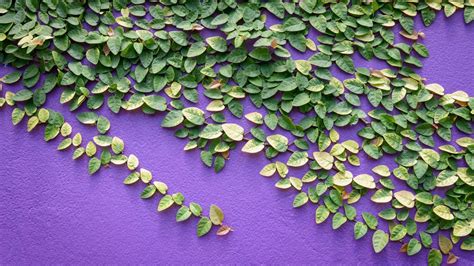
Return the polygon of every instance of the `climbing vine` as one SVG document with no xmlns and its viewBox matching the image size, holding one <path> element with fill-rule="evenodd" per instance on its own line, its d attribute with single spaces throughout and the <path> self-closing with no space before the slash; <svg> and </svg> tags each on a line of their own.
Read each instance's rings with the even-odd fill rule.
<svg viewBox="0 0 474 266">
<path fill-rule="evenodd" d="M 422 41 L 426 34 L 415 29 L 414 17 L 419 16 L 427 27 L 442 13 L 448 17 L 457 12 L 463 12 L 465 23 L 474 22 L 474 0 L 347 1 L 325 0 L 279 1 L 192 0 L 128 1 L 5 0 L 0 3 L 0 62 L 13 70 L 0 79 L 5 90 L 0 106 L 11 106 L 13 124 L 26 123 L 27 131 L 44 129 L 44 141 L 62 138 L 57 150 L 73 150 L 72 158 L 88 157 L 88 173 L 93 174 L 110 165 L 125 165 L 130 171 L 123 184 L 144 183 L 143 200 L 161 196 L 156 210 L 163 211 L 178 204 L 176 221 L 181 222 L 193 216 L 197 218 L 197 236 L 204 236 L 216 225 L 218 235 L 225 235 L 233 229 L 223 224 L 224 214 L 218 206 L 212 204 L 205 216 L 200 205 L 193 202 L 186 204 L 182 193 L 169 193 L 167 184 L 154 179 L 151 172 L 140 166 L 138 157 L 126 154 L 123 140 L 108 133 L 111 125 L 101 110 L 108 109 L 116 114 L 129 111 L 153 115 L 164 113 L 161 127 L 174 129 L 176 137 L 187 140 L 183 150 L 199 149 L 202 163 L 218 172 L 224 168 L 232 150 L 238 149 L 246 153 L 263 153 L 270 161 L 259 173 L 266 177 L 278 176 L 275 187 L 297 191 L 292 205 L 297 208 L 310 203 L 315 207 L 315 220 L 318 225 L 331 217 L 334 230 L 352 221 L 356 240 L 371 232 L 374 252 L 380 253 L 390 241 L 402 242 L 401 251 L 412 257 L 423 248 L 429 249 L 428 264 L 440 265 L 445 254 L 449 264 L 457 261 L 452 249 L 458 242 L 463 250 L 473 251 L 474 143 L 472 125 L 474 114 L 474 99 L 462 90 L 447 94 L 441 84 L 426 84 L 424 78 L 416 73 L 430 53 Z M 60 103 L 68 106 L 79 122 L 96 128 L 98 135 L 84 142 L 80 132 L 75 133 L 62 114 L 47 107 L 47 97 L 54 89 L 61 92 Z M 357 213 L 357 202 L 363 197 L 387 207 L 376 215 L 369 212 Z M 371 173 L 353 174 L 362 161 L 375 162 L 382 158 L 391 158 L 396 166 L 375 165 Z M 388 66 L 382 70 L 355 66 L 353 58 L 355 53 L 367 60 L 381 60 Z M 355 128 L 353 136 L 339 135 L 338 128 Z M 289 176 L 295 167 L 308 170 L 302 177 Z M 245 123 L 228 122 L 231 117 L 248 120 L 253 126 L 246 128 Z M 293 54 L 311 54 L 305 59 L 292 59 Z M 388 223 L 387 233 L 378 226 L 381 222 Z M 252 106 L 257 111 L 245 112 L 243 106 Z M 19 83 L 22 89 L 14 91 L 8 89 Z M 432 236 L 438 236 L 438 245 L 433 244 Z M 439 231 L 449 231 L 449 237 L 442 235 Z"/>
</svg>

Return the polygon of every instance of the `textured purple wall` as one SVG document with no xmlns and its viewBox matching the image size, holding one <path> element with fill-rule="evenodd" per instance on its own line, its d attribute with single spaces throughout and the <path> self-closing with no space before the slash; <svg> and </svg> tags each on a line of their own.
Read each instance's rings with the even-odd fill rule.
<svg viewBox="0 0 474 266">
<path fill-rule="evenodd" d="M 111 134 L 124 138 L 127 153 L 135 153 L 143 165 L 168 184 L 172 192 L 182 192 L 188 201 L 196 201 L 207 207 L 214 202 L 225 211 L 225 221 L 236 230 L 224 238 L 215 236 L 215 231 L 202 239 L 195 236 L 195 219 L 179 224 L 175 222 L 175 210 L 156 214 L 157 199 L 146 201 L 139 198 L 142 186 L 127 187 L 121 183 L 128 171 L 116 166 L 93 175 L 88 177 L 86 160 L 72 161 L 70 152 L 55 151 L 58 141 L 47 143 L 42 141 L 42 132 L 27 133 L 25 124 L 15 127 L 10 123 L 10 110 L 0 110 L 0 179 L 2 183 L 0 190 L 0 264 L 62 263 L 234 263 L 324 264 L 425 264 L 427 253 L 426 249 L 414 257 L 399 253 L 400 244 L 391 242 L 380 255 L 372 252 L 370 232 L 362 240 L 354 241 L 351 223 L 332 231 L 330 222 L 320 225 L 314 223 L 314 206 L 308 205 L 299 209 L 291 208 L 294 192 L 283 192 L 273 187 L 276 180 L 259 176 L 258 172 L 267 162 L 263 155 L 249 155 L 234 151 L 223 172 L 216 174 L 201 163 L 198 151 L 182 152 L 185 142 L 174 137 L 173 131 L 162 129 L 159 124 L 162 116 L 145 116 L 139 113 L 106 114 L 112 122 Z M 450 92 L 462 89 L 474 95 L 474 25 L 465 26 L 460 13 L 447 20 L 440 13 L 434 25 L 424 31 L 427 37 L 424 42 L 431 53 L 421 73 L 430 82 L 439 82 Z M 75 120 L 65 106 L 59 106 L 57 92 L 48 101 L 48 106 L 63 112 L 70 121 Z M 461 265 L 472 265 L 474 260 L 472 253 L 455 250 Z M 371 210 L 375 214 L 381 207 L 364 201 L 357 210 Z M 87 139 L 96 130 L 72 123 Z M 375 165 L 373 161 L 358 169 L 359 172 L 367 172 Z M 355 137 L 354 131 L 346 130 L 343 138 Z M 1 67 L 0 76 L 10 70 Z M 356 65 L 369 65 L 357 59 Z M 247 104 L 245 113 L 253 109 Z"/>
</svg>

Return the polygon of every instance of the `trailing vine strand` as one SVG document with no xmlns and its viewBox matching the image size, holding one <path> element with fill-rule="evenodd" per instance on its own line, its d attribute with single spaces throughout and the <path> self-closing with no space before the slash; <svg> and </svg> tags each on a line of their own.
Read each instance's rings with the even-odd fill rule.
<svg viewBox="0 0 474 266">
<path fill-rule="evenodd" d="M 421 40 L 427 36 L 415 28 L 415 17 L 420 16 L 425 27 L 431 25 L 441 11 L 448 17 L 462 11 L 466 23 L 474 22 L 474 1 L 444 0 L 370 1 L 305 0 L 301 1 L 170 0 L 150 1 L 139 0 L 85 1 L 50 0 L 9 0 L 0 2 L 0 61 L 14 70 L 0 79 L 6 92 L 0 99 L 0 108 L 6 105 L 12 108 L 12 121 L 15 126 L 25 120 L 28 132 L 44 124 L 44 141 L 62 138 L 57 150 L 73 149 L 73 159 L 87 156 L 90 175 L 109 165 L 126 165 L 130 172 L 123 182 L 128 185 L 141 182 L 146 184 L 140 198 L 148 199 L 161 195 L 157 210 L 162 211 L 178 206 L 176 219 L 179 223 L 193 216 L 198 217 L 197 236 L 203 236 L 210 232 L 213 225 L 218 226 L 217 235 L 226 235 L 233 229 L 223 224 L 224 212 L 214 204 L 210 206 L 209 215 L 204 215 L 198 203 L 185 204 L 182 193 L 169 193 L 167 184 L 153 179 L 151 171 L 139 166 L 139 160 L 134 154 L 124 155 L 124 140 L 108 134 L 110 122 L 100 111 L 107 108 L 115 114 L 126 111 L 141 112 L 147 115 L 163 114 L 161 127 L 175 129 L 176 137 L 188 140 L 183 150 L 199 149 L 202 163 L 218 172 L 223 169 L 231 151 L 239 147 L 243 153 L 263 153 L 270 161 L 259 173 L 266 177 L 279 176 L 276 188 L 296 190 L 292 206 L 296 208 L 311 204 L 315 207 L 315 222 L 320 225 L 332 216 L 332 227 L 336 230 L 348 222 L 353 222 L 354 238 L 359 240 L 372 230 L 372 245 L 376 253 L 382 252 L 390 241 L 403 243 L 400 251 L 412 257 L 423 248 L 429 249 L 428 265 L 440 265 L 445 254 L 447 263 L 457 262 L 452 246 L 459 243 L 462 250 L 474 250 L 474 212 L 472 205 L 474 190 L 474 143 L 472 125 L 474 114 L 474 99 L 462 90 L 447 94 L 441 84 L 429 84 L 416 72 L 430 52 Z M 72 127 L 61 114 L 46 106 L 47 95 L 54 90 L 61 90 L 60 104 L 67 104 L 80 123 L 96 127 L 99 134 L 85 144 L 80 133 L 72 134 Z M 362 197 L 387 207 L 376 215 L 369 212 L 357 213 L 357 204 Z M 378 60 L 387 63 L 384 69 L 370 69 L 357 66 L 353 59 L 355 53 L 367 60 Z M 363 163 L 374 163 L 373 173 L 353 174 L 355 168 Z M 397 166 L 375 165 L 378 159 L 391 157 Z M 355 129 L 351 139 L 337 131 L 342 128 Z M 292 169 L 306 169 L 302 177 L 290 176 Z M 258 110 L 244 113 L 243 100 Z M 309 57 L 293 60 L 292 55 L 303 53 Z M 379 227 L 381 222 L 388 223 L 388 233 Z M 22 89 L 15 90 L 10 86 L 21 82 Z M 244 118 L 250 123 L 229 122 Z M 438 236 L 438 244 L 433 244 L 433 236 Z M 438 232 L 449 231 L 449 238 Z M 333 74 L 347 77 L 338 80 Z M 418 224 L 428 225 L 419 231 Z M 401 39 L 394 35 L 400 29 Z"/>
</svg>

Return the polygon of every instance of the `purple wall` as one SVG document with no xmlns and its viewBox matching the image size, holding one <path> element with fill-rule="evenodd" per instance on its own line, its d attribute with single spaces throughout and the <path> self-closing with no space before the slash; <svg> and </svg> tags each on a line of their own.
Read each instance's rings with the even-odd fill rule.
<svg viewBox="0 0 474 266">
<path fill-rule="evenodd" d="M 187 202 L 196 201 L 207 207 L 213 202 L 225 210 L 225 221 L 236 230 L 224 238 L 215 236 L 215 231 L 202 239 L 195 236 L 196 219 L 182 223 L 175 223 L 175 209 L 156 214 L 157 199 L 142 201 L 139 197 L 143 185 L 128 187 L 121 183 L 127 172 L 124 168 L 113 167 L 88 177 L 86 160 L 72 161 L 70 152 L 55 151 L 58 141 L 47 143 L 42 141 L 42 131 L 27 134 L 25 122 L 15 128 L 10 121 L 10 111 L 3 108 L 0 112 L 0 179 L 2 183 L 0 190 L 0 264 L 60 263 L 226 263 L 331 264 L 426 264 L 427 249 L 412 258 L 398 252 L 401 244 L 391 242 L 381 254 L 374 254 L 371 245 L 371 232 L 358 242 L 353 239 L 352 224 L 346 224 L 336 231 L 332 230 L 330 222 L 320 225 L 314 223 L 314 204 L 295 210 L 291 205 L 295 192 L 281 192 L 273 186 L 277 179 L 262 178 L 258 173 L 267 162 L 263 155 L 248 155 L 235 150 L 222 173 L 216 174 L 201 163 L 198 151 L 188 152 L 181 151 L 186 142 L 175 138 L 172 131 L 160 128 L 161 116 L 145 116 L 139 113 L 106 114 L 112 122 L 111 134 L 124 138 L 127 154 L 134 153 L 140 158 L 141 164 L 170 186 L 171 191 L 184 193 Z M 451 92 L 462 89 L 474 96 L 474 24 L 464 25 L 461 13 L 447 20 L 440 14 L 433 26 L 423 31 L 427 34 L 425 42 L 431 54 L 420 73 L 431 82 L 438 82 Z M 65 106 L 59 106 L 57 91 L 48 101 L 48 106 L 63 112 L 69 121 L 76 121 Z M 455 250 L 461 265 L 473 264 L 474 254 Z M 357 210 L 371 210 L 375 214 L 380 207 L 364 201 Z M 73 123 L 75 129 L 90 137 L 95 130 Z M 371 160 L 360 172 L 369 171 L 376 164 Z M 355 132 L 347 131 L 345 138 L 352 138 Z M 0 68 L 0 76 L 8 72 L 7 68 Z M 355 64 L 368 65 L 358 59 Z M 246 105 L 245 113 L 252 109 Z"/>
</svg>

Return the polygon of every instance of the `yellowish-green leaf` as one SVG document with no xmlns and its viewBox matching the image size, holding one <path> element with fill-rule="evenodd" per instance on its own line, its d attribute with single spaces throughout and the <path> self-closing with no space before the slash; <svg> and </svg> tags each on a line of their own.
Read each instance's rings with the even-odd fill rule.
<svg viewBox="0 0 474 266">
<path fill-rule="evenodd" d="M 326 170 L 330 170 L 333 166 L 334 160 L 334 158 L 330 153 L 326 152 L 314 152 L 313 154 L 314 158 L 318 164 L 322 168 Z"/>
<path fill-rule="evenodd" d="M 174 201 L 171 195 L 165 195 L 160 199 L 157 210 L 160 212 L 165 210 L 171 207 L 174 203 Z"/>
<path fill-rule="evenodd" d="M 452 214 L 450 208 L 444 205 L 439 205 L 433 208 L 433 212 L 439 217 L 445 220 L 452 220 L 454 219 L 454 215 Z"/>
<path fill-rule="evenodd" d="M 372 189 L 374 189 L 376 186 L 375 182 L 373 177 L 367 174 L 360 174 L 362 175 L 357 175 L 353 180 L 355 183 L 365 188 Z"/>
<path fill-rule="evenodd" d="M 221 225 L 224 219 L 224 214 L 220 208 L 218 206 L 213 204 L 213 205 L 210 206 L 210 210 L 209 214 L 211 222 L 216 225 Z"/>
<path fill-rule="evenodd" d="M 398 202 L 404 206 L 408 208 L 413 208 L 415 203 L 415 196 L 411 192 L 404 190 L 400 190 L 402 191 L 395 192 L 394 195 Z"/>
</svg>

